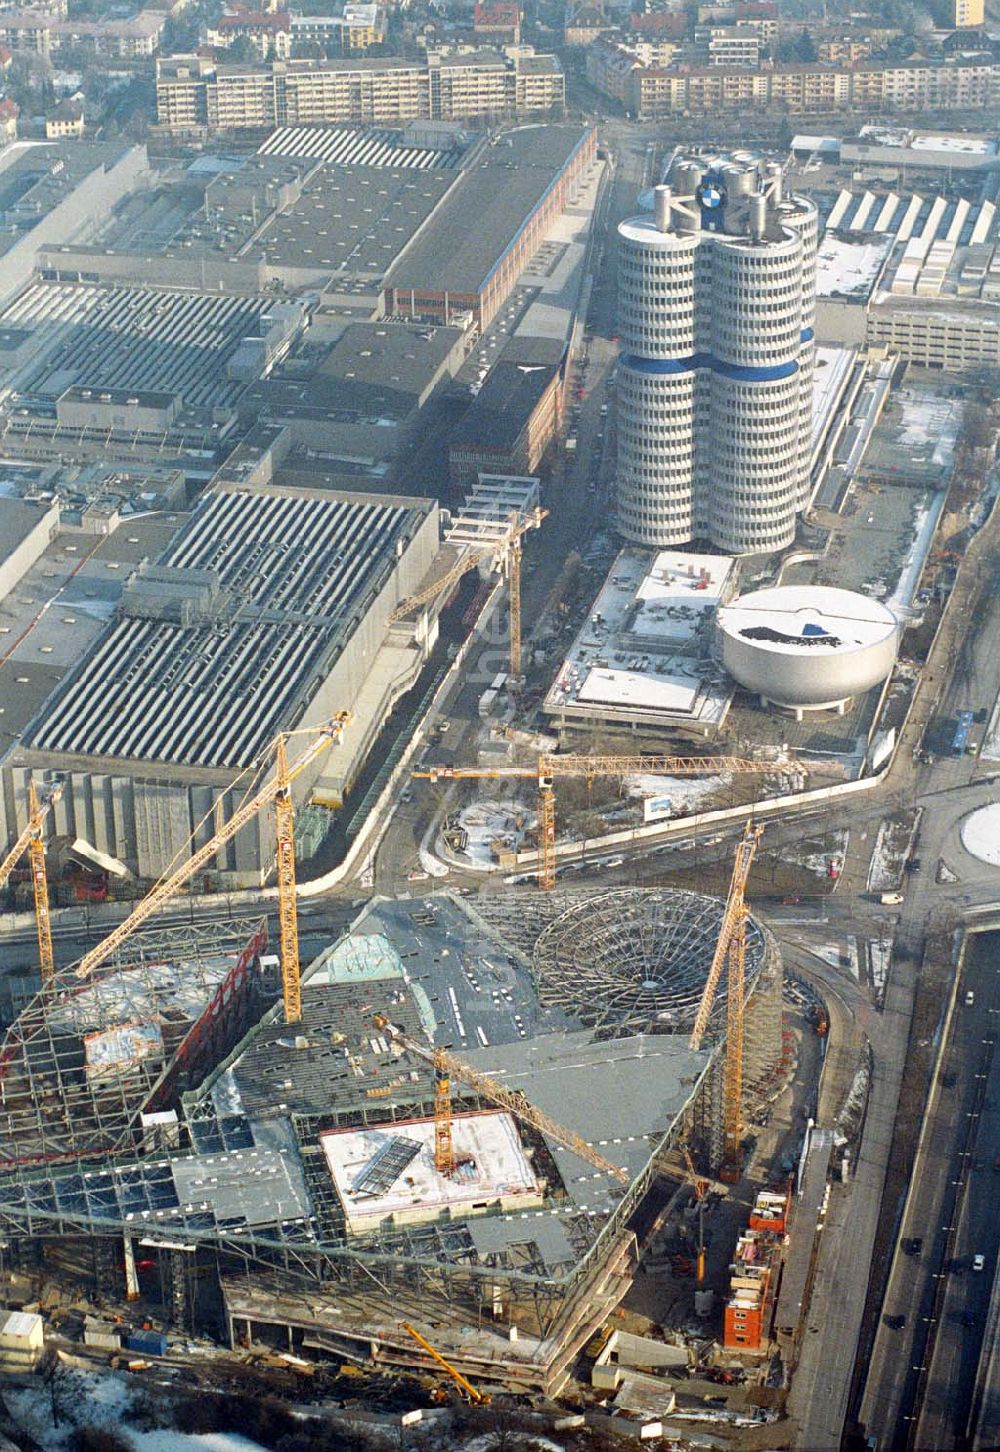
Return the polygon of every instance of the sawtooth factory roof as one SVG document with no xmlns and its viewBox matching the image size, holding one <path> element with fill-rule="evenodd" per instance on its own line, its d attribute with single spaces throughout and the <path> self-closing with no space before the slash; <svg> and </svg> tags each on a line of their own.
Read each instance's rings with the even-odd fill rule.
<svg viewBox="0 0 1000 1452">
<path fill-rule="evenodd" d="M 163 762 L 196 767 L 233 767 L 251 763 L 280 726 L 293 725 L 317 676 L 325 671 L 354 631 L 370 599 L 394 567 L 396 546 L 411 539 L 432 505 L 414 500 L 411 507 L 362 495 L 311 495 L 304 491 L 209 491 L 153 572 L 163 605 L 137 609 L 128 605 L 65 684 L 25 744 L 37 750 Z"/>
</svg>

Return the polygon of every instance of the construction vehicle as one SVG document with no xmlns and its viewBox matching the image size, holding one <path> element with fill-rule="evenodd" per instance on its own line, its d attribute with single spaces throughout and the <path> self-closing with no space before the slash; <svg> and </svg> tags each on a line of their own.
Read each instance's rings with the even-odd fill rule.
<svg viewBox="0 0 1000 1452">
<path fill-rule="evenodd" d="M 321 726 L 280 734 L 273 743 L 275 775 L 254 795 L 244 801 L 218 831 L 184 863 L 160 880 L 132 912 L 106 938 L 80 960 L 74 971 L 79 978 L 88 978 L 137 929 L 171 899 L 247 824 L 265 807 L 273 802 L 276 816 L 276 857 L 281 966 L 285 1022 L 294 1023 L 301 1019 L 301 994 L 294 865 L 294 826 L 290 784 L 341 736 L 351 716 L 343 711 Z M 286 743 L 292 735 L 309 735 L 315 738 L 289 766 Z"/>
<path fill-rule="evenodd" d="M 491 1397 L 475 1388 L 459 1370 L 455 1367 L 419 1332 L 409 1322 L 401 1321 L 400 1325 L 447 1374 L 473 1404 L 482 1407 L 490 1405 Z"/>
<path fill-rule="evenodd" d="M 43 984 L 50 982 L 54 975 L 54 954 L 52 940 L 44 841 L 42 835 L 42 826 L 52 806 L 60 799 L 63 789 L 61 784 L 56 784 L 44 799 L 40 799 L 33 778 L 28 783 L 28 819 L 25 827 L 0 865 L 0 888 L 6 885 L 14 868 L 24 852 L 28 852 L 33 892 L 41 979 Z"/>
<path fill-rule="evenodd" d="M 733 1184 L 740 1177 L 742 1115 L 745 975 L 747 903 L 746 890 L 753 859 L 764 828 L 747 821 L 738 845 L 721 929 L 691 1034 L 690 1048 L 699 1049 L 708 1026 L 722 971 L 726 967 L 726 1050 L 724 1084 L 724 1156 L 720 1179 Z"/>
<path fill-rule="evenodd" d="M 511 1090 L 492 1077 L 474 1069 L 442 1047 L 434 1047 L 413 1039 L 381 1013 L 375 1013 L 374 1020 L 376 1027 L 400 1047 L 431 1065 L 434 1071 L 435 1102 L 435 1164 L 440 1174 L 451 1175 L 457 1166 L 452 1140 L 451 1078 L 459 1080 L 485 1098 L 571 1151 L 590 1165 L 624 1184 L 630 1179 L 627 1171 L 609 1161 L 579 1136 L 558 1123 L 532 1105 L 522 1093 Z"/>
<path fill-rule="evenodd" d="M 488 563 L 506 575 L 508 583 L 510 627 L 509 641 L 510 675 L 511 683 L 516 686 L 522 679 L 521 602 L 521 561 L 523 536 L 529 531 L 538 528 L 550 511 L 536 508 L 526 513 L 514 512 L 500 535 L 492 540 L 487 548 L 474 550 L 433 583 L 401 603 L 389 616 L 389 624 L 397 623 L 422 606 L 436 600 L 475 568 Z"/>
<path fill-rule="evenodd" d="M 696 1278 L 699 1286 L 703 1284 L 705 1275 L 706 1250 L 704 1236 L 704 1199 L 710 1182 L 697 1174 L 693 1159 L 686 1143 L 681 1143 L 682 1154 L 689 1173 L 697 1206 L 699 1231 L 696 1267 Z"/>
<path fill-rule="evenodd" d="M 661 774 L 679 777 L 703 775 L 764 773 L 774 769 L 773 763 L 734 757 L 684 757 L 652 755 L 615 756 L 591 755 L 540 755 L 535 766 L 500 766 L 488 768 L 440 766 L 412 772 L 413 778 L 430 780 L 533 779 L 538 783 L 538 887 L 550 891 L 556 883 L 556 834 L 554 782 L 557 777 L 585 779 L 589 782 L 600 777 L 646 774 Z"/>
</svg>

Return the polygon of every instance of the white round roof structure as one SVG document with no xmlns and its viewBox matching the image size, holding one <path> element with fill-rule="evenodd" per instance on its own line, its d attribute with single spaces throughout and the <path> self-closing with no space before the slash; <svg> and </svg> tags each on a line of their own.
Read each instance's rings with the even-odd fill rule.
<svg viewBox="0 0 1000 1452">
<path fill-rule="evenodd" d="M 978 809 L 965 819 L 960 834 L 963 847 L 968 853 L 984 863 L 1000 867 L 1000 803 L 994 803 Z"/>
<path fill-rule="evenodd" d="M 815 586 L 781 586 L 749 593 L 719 610 L 717 618 L 724 666 L 739 684 L 775 704 L 814 710 L 836 705 L 873 687 L 892 673 L 898 638 L 898 622 L 890 608 L 866 596 L 839 588 Z"/>
</svg>

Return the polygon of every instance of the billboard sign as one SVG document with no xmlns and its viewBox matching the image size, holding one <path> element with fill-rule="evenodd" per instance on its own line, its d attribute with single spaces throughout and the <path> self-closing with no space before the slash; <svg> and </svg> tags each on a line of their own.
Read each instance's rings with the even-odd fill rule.
<svg viewBox="0 0 1000 1452">
<path fill-rule="evenodd" d="M 673 815 L 673 799 L 669 796 L 662 795 L 646 797 L 643 801 L 643 820 L 647 823 L 668 818 Z"/>
</svg>

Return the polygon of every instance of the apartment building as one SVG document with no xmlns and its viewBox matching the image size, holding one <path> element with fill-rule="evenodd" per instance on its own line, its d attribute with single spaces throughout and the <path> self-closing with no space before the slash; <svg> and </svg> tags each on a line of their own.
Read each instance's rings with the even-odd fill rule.
<svg viewBox="0 0 1000 1452">
<path fill-rule="evenodd" d="M 942 109 L 961 109 L 993 106 L 1000 95 L 1000 65 L 974 58 L 949 65 L 931 65 L 920 62 L 907 63 L 884 70 L 884 99 L 887 104 L 901 110 Z"/>
<path fill-rule="evenodd" d="M 11 50 L 26 50 L 46 56 L 65 48 L 89 50 L 99 56 L 121 59 L 148 58 L 157 52 L 166 16 L 158 12 L 144 11 L 127 19 L 112 19 L 90 22 L 82 20 L 63 20 L 32 11 L 0 11 L 0 44 Z"/>
<path fill-rule="evenodd" d="M 985 19 L 985 13 L 984 0 L 952 0 L 952 23 L 956 29 L 983 26 Z"/>
<path fill-rule="evenodd" d="M 840 110 L 850 105 L 850 73 L 844 70 L 819 68 L 802 65 L 777 68 L 770 76 L 769 101 L 786 106 L 789 111 L 800 114 L 821 113 Z"/>
<path fill-rule="evenodd" d="M 215 75 L 215 66 L 210 60 L 194 56 L 180 56 L 159 59 L 156 68 L 157 121 L 160 126 L 173 133 L 193 132 L 207 125 L 207 77 Z"/>
<path fill-rule="evenodd" d="M 558 60 L 550 55 L 517 56 L 513 59 L 514 115 L 545 115 L 562 113 L 565 102 L 565 78 Z M 460 119 L 457 113 L 451 117 L 441 119 Z"/>
<path fill-rule="evenodd" d="M 741 26 L 698 26 L 695 31 L 695 45 L 705 58 L 710 66 L 734 67 L 741 66 L 756 67 L 759 63 L 762 43 L 760 35 L 752 28 Z"/>
<path fill-rule="evenodd" d="M 519 44 L 521 39 L 521 10 L 518 0 L 478 0 L 473 11 L 473 29 L 475 34 L 488 37 L 493 44 Z"/>
<path fill-rule="evenodd" d="M 617 100 L 637 119 L 652 119 L 684 111 L 706 113 L 719 109 L 780 106 L 792 114 L 818 114 L 883 107 L 904 111 L 995 108 L 1000 100 L 1000 64 L 969 56 L 942 62 L 913 61 L 885 67 L 868 61 L 857 64 L 792 64 L 730 67 L 725 65 L 696 66 L 645 59 L 637 43 L 605 38 L 592 45 L 587 56 L 587 78 L 599 90 Z"/>
<path fill-rule="evenodd" d="M 606 96 L 627 107 L 633 105 L 633 74 L 645 69 L 636 55 L 634 46 L 628 46 L 609 39 L 589 44 L 586 53 L 586 72 L 589 83 Z"/>
<path fill-rule="evenodd" d="M 203 128 L 213 131 L 263 130 L 287 124 L 340 123 L 398 126 L 413 120 L 488 120 L 560 111 L 564 103 L 564 75 L 555 57 L 482 51 L 423 60 L 348 58 L 325 61 L 273 62 L 267 69 L 218 66 L 195 57 L 171 57 L 157 65 L 157 119 L 160 126 L 174 134 Z"/>
<path fill-rule="evenodd" d="M 852 66 L 869 59 L 872 53 L 873 45 L 870 39 L 837 38 L 819 43 L 817 47 L 817 59 L 826 64 L 836 64 Z"/>
<path fill-rule="evenodd" d="M 0 45 L 12 51 L 25 50 L 46 56 L 54 49 L 52 34 L 53 19 L 48 15 L 32 12 L 0 11 Z"/>
<path fill-rule="evenodd" d="M 45 135 L 47 140 L 57 140 L 79 138 L 84 135 L 85 127 L 83 107 L 79 102 L 68 99 L 59 104 L 51 115 L 45 118 Z"/>
<path fill-rule="evenodd" d="M 499 54 L 487 52 L 446 56 L 432 55 L 428 57 L 431 92 L 431 114 L 444 120 L 452 120 L 461 117 L 501 117 L 510 112 L 508 62 Z"/>
<path fill-rule="evenodd" d="M 419 62 L 366 60 L 362 58 L 316 64 L 304 62 L 274 68 L 274 121 L 267 124 L 352 123 L 395 126 L 430 117 L 430 80 L 425 66 Z M 241 129 L 240 120 L 233 118 L 217 129 Z"/>
<path fill-rule="evenodd" d="M 291 55 L 292 42 L 291 21 L 287 12 L 258 12 L 242 10 L 224 15 L 206 29 L 205 39 L 213 49 L 228 49 L 239 39 L 249 40 L 259 60 L 286 59 Z"/>
</svg>

